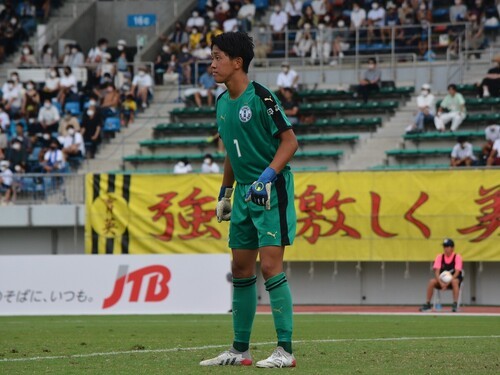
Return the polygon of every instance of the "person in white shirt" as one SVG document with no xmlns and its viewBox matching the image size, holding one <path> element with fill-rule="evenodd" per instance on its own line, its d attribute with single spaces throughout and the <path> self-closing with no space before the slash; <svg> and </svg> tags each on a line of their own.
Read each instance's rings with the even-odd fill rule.
<svg viewBox="0 0 500 375">
<path fill-rule="evenodd" d="M 73 125 L 68 125 L 66 128 L 66 136 L 61 136 L 59 141 L 62 145 L 62 150 L 65 160 L 68 160 L 69 157 L 83 157 L 85 154 L 85 146 L 82 135 L 74 129 Z"/>
<path fill-rule="evenodd" d="M 134 76 L 130 92 L 136 100 L 140 100 L 143 109 L 147 108 L 149 99 L 152 95 L 153 85 L 153 79 L 151 75 L 147 74 L 147 69 L 144 67 L 140 67 L 138 70 L 138 74 Z"/>
<path fill-rule="evenodd" d="M 5 108 L 3 104 L 0 104 L 0 127 L 4 133 L 8 133 L 9 132 L 10 124 L 10 118 L 8 114 L 5 110 Z"/>
<path fill-rule="evenodd" d="M 38 132 L 43 132 L 47 131 L 52 132 L 58 132 L 58 124 L 60 119 L 60 115 L 58 109 L 53 105 L 49 99 L 45 99 L 43 107 L 40 108 L 38 116 L 38 122 L 41 128 L 38 129 Z M 33 132 L 36 133 L 36 131 Z"/>
<path fill-rule="evenodd" d="M 326 15 L 328 11 L 329 1 L 327 0 L 313 0 L 311 4 L 312 7 L 315 15 L 316 15 L 320 18 L 322 18 Z"/>
<path fill-rule="evenodd" d="M 487 165 L 490 166 L 500 166 L 500 137 L 498 140 L 497 138 L 493 144 L 490 155 L 487 161 Z"/>
<path fill-rule="evenodd" d="M 98 63 L 102 61 L 102 57 L 103 55 L 106 51 L 109 43 L 107 39 L 103 38 L 100 38 L 97 43 L 97 46 L 93 48 L 89 51 L 86 63 Z"/>
<path fill-rule="evenodd" d="M 64 171 L 65 166 L 65 162 L 63 152 L 59 148 L 60 145 L 57 139 L 53 138 L 50 142 L 49 150 L 44 154 L 44 160 L 42 164 L 43 170 L 48 173 L 52 172 L 56 173 Z"/>
<path fill-rule="evenodd" d="M 274 47 L 274 49 L 283 49 L 283 44 L 285 36 L 285 30 L 287 26 L 288 22 L 288 18 L 287 13 L 281 10 L 281 5 L 275 5 L 274 10 L 270 17 L 269 23 L 273 31 L 272 36 Z"/>
<path fill-rule="evenodd" d="M 186 32 L 190 32 L 192 28 L 196 27 L 199 30 L 203 30 L 203 29 L 205 25 L 205 19 L 199 15 L 198 11 L 193 11 L 191 17 L 189 17 L 186 23 Z"/>
<path fill-rule="evenodd" d="M 311 24 L 307 23 L 304 23 L 303 28 L 297 32 L 296 37 L 293 48 L 294 53 L 299 57 L 311 56 L 311 63 L 314 63 L 314 56 L 317 56 L 316 47 L 315 35 L 311 30 Z"/>
<path fill-rule="evenodd" d="M 350 21 L 351 19 L 350 28 L 352 30 L 359 29 L 359 28 L 364 26 L 366 22 L 366 12 L 363 8 L 362 9 L 358 3 L 353 3 L 353 9 L 350 15 Z"/>
<path fill-rule="evenodd" d="M 184 158 L 180 160 L 175 164 L 173 171 L 174 174 L 186 174 L 192 172 L 192 167 L 187 158 Z"/>
<path fill-rule="evenodd" d="M 12 79 L 10 79 L 2 86 L 2 101 L 5 106 L 5 110 L 7 111 L 12 115 L 16 114 L 20 111 L 22 104 L 22 100 L 23 94 L 22 89 L 20 89 L 21 86 L 16 85 Z"/>
<path fill-rule="evenodd" d="M 73 75 L 72 70 L 69 66 L 64 67 L 64 72 L 63 77 L 60 78 L 59 85 L 59 92 L 57 98 L 58 102 L 60 103 L 63 108 L 66 101 L 72 99 L 76 99 L 78 91 L 77 82 L 76 77 Z"/>
<path fill-rule="evenodd" d="M 0 163 L 0 185 L 5 191 L 5 196 L 1 197 L 0 201 L 2 205 L 10 204 L 13 196 L 13 186 L 12 188 L 13 180 L 13 174 L 9 167 L 9 161 L 3 159 Z"/>
<path fill-rule="evenodd" d="M 476 158 L 473 151 L 473 147 L 468 141 L 467 143 L 467 138 L 463 136 L 459 136 L 457 140 L 457 144 L 453 148 L 451 154 L 451 164 L 449 164 L 453 167 L 457 167 L 472 166 Z"/>
<path fill-rule="evenodd" d="M 429 84 L 425 83 L 422 86 L 420 95 L 417 98 L 417 113 L 414 119 L 414 122 L 407 127 L 407 132 L 421 132 L 425 131 L 425 122 L 429 122 L 433 123 L 434 119 L 435 107 L 435 98 L 433 94 L 431 94 L 431 88 Z"/>
<path fill-rule="evenodd" d="M 295 29 L 297 28 L 297 24 L 302 14 L 302 1 L 298 0 L 288 0 L 285 5 L 285 6 L 284 10 L 288 16 L 288 27 L 291 29 Z"/>
<path fill-rule="evenodd" d="M 282 71 L 278 74 L 277 81 L 277 85 L 282 95 L 284 94 L 282 88 L 290 88 L 294 90 L 294 91 L 298 89 L 298 85 L 299 77 L 298 73 L 294 70 L 290 68 L 290 64 L 286 61 L 281 63 Z"/>
<path fill-rule="evenodd" d="M 379 3 L 373 2 L 371 5 L 372 9 L 368 12 L 367 19 L 368 28 L 367 39 L 369 45 L 372 40 L 376 35 L 374 34 L 380 34 L 380 27 L 384 26 L 385 20 L 385 9 L 379 6 Z"/>
<path fill-rule="evenodd" d="M 57 68 L 51 68 L 48 73 L 48 75 L 45 80 L 43 88 L 41 92 L 41 100 L 50 99 L 57 97 L 59 90 L 60 77 Z"/>
<path fill-rule="evenodd" d="M 211 154 L 206 154 L 201 167 L 201 172 L 204 173 L 218 173 L 220 172 L 220 168 L 218 165 L 214 160 Z"/>
<path fill-rule="evenodd" d="M 241 7 L 238 12 L 237 17 L 240 21 L 240 31 L 247 32 L 251 31 L 255 16 L 256 12 L 256 7 L 251 0 L 244 0 L 244 4 Z"/>
</svg>

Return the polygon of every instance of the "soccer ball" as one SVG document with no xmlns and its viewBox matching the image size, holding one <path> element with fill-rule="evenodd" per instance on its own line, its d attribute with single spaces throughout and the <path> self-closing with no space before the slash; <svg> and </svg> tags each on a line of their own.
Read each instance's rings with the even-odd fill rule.
<svg viewBox="0 0 500 375">
<path fill-rule="evenodd" d="M 453 275 L 448 271 L 444 271 L 440 274 L 439 278 L 442 282 L 446 284 L 450 283 L 453 277 Z"/>
</svg>

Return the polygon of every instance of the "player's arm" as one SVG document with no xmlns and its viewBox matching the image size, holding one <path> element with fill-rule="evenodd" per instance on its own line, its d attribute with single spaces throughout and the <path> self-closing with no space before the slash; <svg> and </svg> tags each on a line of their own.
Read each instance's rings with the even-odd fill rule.
<svg viewBox="0 0 500 375">
<path fill-rule="evenodd" d="M 226 156 L 223 164 L 224 166 L 222 185 L 223 186 L 233 187 L 234 181 L 235 181 L 234 174 L 229 158 Z"/>
<path fill-rule="evenodd" d="M 295 134 L 292 129 L 289 129 L 284 131 L 279 134 L 280 144 L 274 157 L 272 162 L 270 163 L 269 167 L 273 169 L 277 174 L 283 169 L 292 158 L 298 148 L 298 142 Z"/>
<path fill-rule="evenodd" d="M 226 155 L 224 162 L 224 167 L 222 183 L 219 194 L 218 198 L 218 202 L 216 208 L 216 216 L 219 223 L 223 221 L 229 221 L 231 217 L 231 213 L 232 209 L 230 200 L 232 195 L 234 180 L 235 182 L 234 173 L 229 159 Z"/>
</svg>

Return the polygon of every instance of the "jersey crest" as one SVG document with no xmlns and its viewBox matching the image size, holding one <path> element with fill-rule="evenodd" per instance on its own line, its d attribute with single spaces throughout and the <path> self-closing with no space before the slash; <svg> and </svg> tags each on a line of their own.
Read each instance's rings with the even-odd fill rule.
<svg viewBox="0 0 500 375">
<path fill-rule="evenodd" d="M 249 121 L 252 117 L 252 112 L 250 108 L 251 107 L 244 105 L 246 106 L 241 107 L 239 111 L 239 118 L 241 122 L 245 123 Z"/>
</svg>

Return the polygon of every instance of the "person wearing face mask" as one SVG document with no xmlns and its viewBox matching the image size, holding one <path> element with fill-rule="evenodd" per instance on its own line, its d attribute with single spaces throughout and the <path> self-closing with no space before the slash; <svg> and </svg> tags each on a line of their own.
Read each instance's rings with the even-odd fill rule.
<svg viewBox="0 0 500 375">
<path fill-rule="evenodd" d="M 192 167 L 190 163 L 187 158 L 183 158 L 179 160 L 178 160 L 173 169 L 173 173 L 176 174 L 186 174 L 192 172 Z"/>
<path fill-rule="evenodd" d="M 10 163 L 6 160 L 0 160 L 0 184 L 4 193 L 0 198 L 0 204 L 3 205 L 11 204 L 14 191 L 13 190 L 13 175 L 12 171 L 9 167 Z"/>
<path fill-rule="evenodd" d="M 302 1 L 298 0 L 287 0 L 285 4 L 284 10 L 288 16 L 288 28 L 293 30 L 297 28 L 297 24 L 301 17 L 302 13 Z"/>
<path fill-rule="evenodd" d="M 48 99 L 50 100 L 57 97 L 59 90 L 59 85 L 60 81 L 59 72 L 57 68 L 51 68 L 46 76 L 44 85 L 41 91 L 41 99 L 44 100 Z"/>
<path fill-rule="evenodd" d="M 29 154 L 27 149 L 23 147 L 22 143 L 19 139 L 15 138 L 11 142 L 9 148 L 5 151 L 6 160 L 8 160 L 11 168 L 13 169 L 18 165 L 24 168 L 27 164 Z"/>
<path fill-rule="evenodd" d="M 179 21 L 175 25 L 174 31 L 167 38 L 163 37 L 161 38 L 164 42 L 168 42 L 172 50 L 172 53 L 176 53 L 181 50 L 181 46 L 187 44 L 189 41 L 189 35 L 186 31 L 183 23 Z"/>
<path fill-rule="evenodd" d="M 77 117 L 70 111 L 67 110 L 64 115 L 61 119 L 59 123 L 58 134 L 63 137 L 67 135 L 67 129 L 70 125 L 76 132 L 80 132 L 80 124 Z"/>
<path fill-rule="evenodd" d="M 210 28 L 208 32 L 206 33 L 205 38 L 208 46 L 211 46 L 212 40 L 212 38 L 219 35 L 223 33 L 218 22 L 214 20 L 213 19 L 210 23 Z"/>
<path fill-rule="evenodd" d="M 468 20 L 470 24 L 468 28 L 466 29 L 469 42 L 469 50 L 477 51 L 483 48 L 485 40 L 484 27 L 484 23 L 479 20 L 477 14 L 472 11 L 469 15 Z M 475 52 L 474 55 L 477 59 L 480 59 L 481 55 L 479 52 Z M 470 58 L 472 54 L 469 54 L 469 58 Z"/>
<path fill-rule="evenodd" d="M 318 28 L 316 32 L 316 43 L 313 47 L 311 53 L 311 59 L 314 64 L 317 58 L 323 63 L 329 64 L 330 55 L 332 50 L 332 46 L 334 42 L 333 37 L 333 32 L 332 28 L 323 21 L 318 24 Z"/>
<path fill-rule="evenodd" d="M 467 7 L 463 2 L 462 0 L 454 0 L 454 4 L 449 8 L 449 12 L 450 22 L 452 23 L 463 22 L 466 20 L 467 12 Z"/>
<path fill-rule="evenodd" d="M 90 105 L 87 110 L 84 114 L 82 120 L 82 125 L 80 131 L 83 137 L 86 151 L 86 156 L 89 158 L 94 158 L 97 148 L 100 143 L 101 139 L 102 119 L 94 105 Z"/>
<path fill-rule="evenodd" d="M 204 173 L 220 173 L 220 169 L 219 165 L 215 162 L 212 155 L 210 154 L 206 154 L 203 161 L 201 168 L 201 172 Z"/>
<path fill-rule="evenodd" d="M 66 129 L 66 136 L 60 136 L 60 141 L 62 145 L 62 151 L 64 156 L 64 160 L 68 161 L 72 158 L 84 157 L 85 153 L 85 146 L 82 135 L 74 129 L 72 125 L 68 125 Z"/>
<path fill-rule="evenodd" d="M 106 84 L 102 98 L 102 101 L 100 109 L 103 120 L 104 120 L 108 117 L 117 115 L 120 104 L 120 96 L 118 91 L 113 83 Z"/>
<path fill-rule="evenodd" d="M 58 101 L 64 109 L 65 102 L 74 100 L 75 101 L 79 100 L 77 93 L 78 92 L 77 83 L 76 77 L 73 75 L 72 70 L 68 65 L 64 69 L 64 73 L 63 77 L 61 77 L 59 86 L 59 90 L 57 98 Z"/>
<path fill-rule="evenodd" d="M 167 70 L 169 61 L 170 61 L 172 53 L 171 54 L 171 49 L 168 43 L 165 43 L 162 47 L 159 54 L 156 58 L 154 66 L 155 77 L 155 84 L 159 85 L 163 84 L 163 75 Z"/>
<path fill-rule="evenodd" d="M 23 102 L 22 106 L 21 113 L 24 117 L 28 123 L 32 123 L 36 120 L 41 100 L 35 85 L 34 81 L 31 80 L 26 83 L 26 89 L 24 93 Z"/>
<path fill-rule="evenodd" d="M 370 92 L 378 92 L 380 88 L 381 75 L 381 71 L 377 67 L 376 61 L 373 57 L 368 60 L 368 69 L 364 73 L 361 79 L 360 79 L 357 91 L 358 96 L 361 97 L 364 103 L 367 103 Z"/>
<path fill-rule="evenodd" d="M 288 17 L 286 13 L 282 10 L 280 5 L 275 5 L 274 10 L 270 17 L 269 24 L 271 26 L 272 30 L 273 49 L 278 50 L 284 49 L 285 29 L 288 23 Z"/>
<path fill-rule="evenodd" d="M 70 52 L 66 61 L 63 65 L 68 66 L 71 68 L 77 68 L 83 66 L 85 62 L 85 57 L 81 50 L 80 46 L 77 44 L 74 44 L 70 45 Z"/>
<path fill-rule="evenodd" d="M 45 152 L 41 166 L 45 173 L 60 173 L 64 171 L 65 167 L 65 162 L 63 153 L 60 148 L 60 142 L 55 138 L 50 139 L 49 149 Z"/>
<path fill-rule="evenodd" d="M 305 23 L 302 29 L 297 32 L 295 41 L 292 49 L 296 56 L 301 57 L 311 56 L 311 64 L 314 64 L 314 59 L 317 54 L 316 50 L 316 46 L 315 35 L 311 30 L 311 24 Z"/>
<path fill-rule="evenodd" d="M 2 102 L 5 106 L 5 111 L 9 113 L 10 117 L 16 114 L 20 111 L 22 104 L 22 85 L 16 83 L 13 79 L 9 79 L 2 87 Z"/>
<path fill-rule="evenodd" d="M 140 67 L 138 73 L 138 74 L 134 76 L 131 89 L 130 94 L 134 95 L 134 98 L 140 102 L 143 109 L 147 108 L 149 100 L 152 96 L 153 92 L 153 80 L 151 76 L 146 72 L 146 67 Z"/>
<path fill-rule="evenodd" d="M 58 124 L 60 119 L 59 110 L 52 104 L 50 100 L 45 100 L 43 106 L 40 108 L 38 116 L 38 123 L 40 127 L 44 130 L 48 130 L 50 132 L 57 132 L 58 128 Z"/>
<path fill-rule="evenodd" d="M 284 95 L 283 88 L 290 88 L 295 91 L 298 89 L 298 85 L 299 77 L 298 73 L 293 69 L 290 68 L 290 64 L 285 61 L 281 63 L 282 71 L 278 75 L 276 85 L 278 86 L 281 97 Z"/>
<path fill-rule="evenodd" d="M 189 32 L 194 28 L 198 28 L 196 29 L 201 30 L 204 28 L 205 24 L 205 20 L 204 18 L 200 16 L 198 11 L 193 11 L 191 17 L 189 17 L 186 23 L 186 31 Z"/>
<path fill-rule="evenodd" d="M 35 57 L 33 53 L 33 50 L 29 44 L 24 44 L 21 51 L 22 52 L 15 62 L 16 66 L 20 68 L 29 68 L 36 67 L 38 64 Z"/>
<path fill-rule="evenodd" d="M 46 68 L 50 68 L 56 65 L 57 63 L 57 59 L 53 51 L 53 49 L 49 44 L 45 44 L 42 49 L 42 53 L 40 57 L 40 64 L 41 66 Z"/>
<path fill-rule="evenodd" d="M 106 38 L 100 38 L 97 42 L 97 46 L 91 49 L 88 54 L 86 62 L 91 64 L 94 63 L 98 63 L 102 62 L 103 54 L 106 53 L 109 42 Z"/>
<path fill-rule="evenodd" d="M 420 95 L 416 98 L 417 108 L 417 112 L 413 122 L 407 127 L 406 131 L 407 133 L 424 132 L 426 123 L 433 123 L 434 119 L 435 98 L 433 94 L 431 94 L 431 88 L 429 84 L 425 83 L 422 86 Z"/>
<path fill-rule="evenodd" d="M 353 5 L 352 11 L 350 15 L 350 29 L 354 31 L 366 25 L 366 12 L 359 4 L 355 2 Z"/>
<path fill-rule="evenodd" d="M 10 117 L 8 113 L 6 112 L 4 104 L 0 104 L 0 128 L 5 135 L 8 131 L 10 127 Z"/>
<path fill-rule="evenodd" d="M 241 31 L 246 32 L 252 32 L 252 27 L 256 13 L 256 7 L 251 0 L 244 0 L 243 4 L 239 10 L 237 16 L 238 20 L 240 21 L 240 25 Z"/>
<path fill-rule="evenodd" d="M 203 37 L 203 35 L 196 26 L 191 29 L 189 40 L 189 49 L 193 50 L 198 47 Z"/>
<path fill-rule="evenodd" d="M 272 43 L 271 34 L 264 23 L 261 23 L 258 28 L 254 36 L 254 42 L 255 66 L 262 66 L 264 61 L 267 59 L 267 55 L 272 51 Z"/>
<path fill-rule="evenodd" d="M 380 3 L 374 2 L 371 4 L 371 8 L 368 13 L 366 22 L 368 26 L 367 39 L 367 43 L 370 45 L 373 39 L 380 35 L 380 28 L 384 25 L 385 17 L 385 9 L 378 4 Z"/>
<path fill-rule="evenodd" d="M 191 83 L 191 77 L 192 67 L 191 67 L 194 62 L 194 59 L 192 55 L 189 51 L 189 49 L 187 45 L 183 45 L 181 51 L 181 52 L 178 56 L 178 64 L 180 65 L 182 72 L 182 83 L 185 84 L 190 85 Z"/>
</svg>

